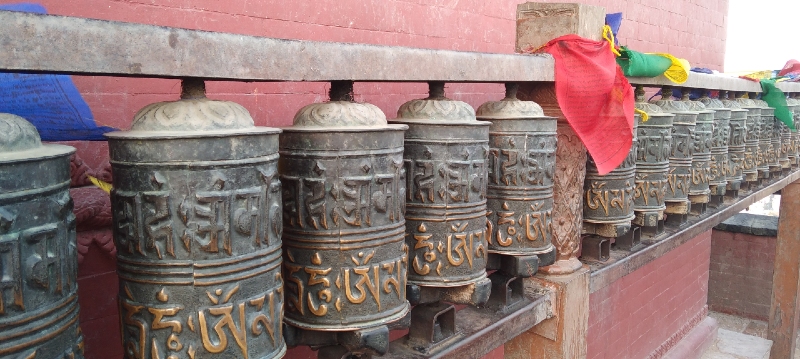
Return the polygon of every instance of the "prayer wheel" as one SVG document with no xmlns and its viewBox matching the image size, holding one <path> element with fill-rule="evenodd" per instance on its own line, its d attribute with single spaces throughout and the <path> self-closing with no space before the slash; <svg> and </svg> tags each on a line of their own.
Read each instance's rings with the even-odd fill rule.
<svg viewBox="0 0 800 359">
<path fill-rule="evenodd" d="M 696 122 L 699 112 L 690 110 L 688 105 L 681 101 L 676 101 L 671 99 L 672 90 L 671 86 L 663 86 L 662 91 L 662 98 L 654 103 L 664 110 L 675 115 L 672 128 L 672 140 L 669 160 L 670 166 L 667 178 L 668 180 L 665 199 L 666 205 L 667 222 L 676 224 L 685 223 L 690 207 L 689 196 L 692 171 L 692 163 Z"/>
<path fill-rule="evenodd" d="M 544 116 L 541 106 L 532 101 L 519 101 L 516 96 L 517 84 L 506 84 L 506 98 L 500 101 L 490 101 L 480 106 L 476 112 L 477 120 L 490 121 L 489 140 L 487 200 L 488 234 L 488 251 L 492 253 L 521 256 L 536 255 L 541 266 L 549 265 L 555 262 L 555 248 L 552 243 L 553 182 L 556 157 L 556 118 Z"/>
<path fill-rule="evenodd" d="M 0 213 L 0 358 L 83 358 L 83 339 L 78 321 L 76 227 L 72 201 L 69 194 L 70 176 L 70 157 L 75 151 L 73 147 L 51 144 L 42 144 L 36 128 L 22 117 L 9 114 L 0 114 Z"/>
<path fill-rule="evenodd" d="M 788 155 L 791 167 L 797 167 L 800 163 L 800 133 L 796 130 L 790 132 L 790 140 L 789 153 Z M 787 98 L 787 104 L 789 109 L 793 115 L 793 124 L 795 125 L 795 129 L 797 129 L 797 124 L 798 114 L 800 111 L 800 101 L 794 98 L 794 94 L 793 94 Z"/>
<path fill-rule="evenodd" d="M 689 187 L 689 193 L 688 197 L 691 203 L 693 214 L 703 214 L 706 210 L 706 206 L 710 198 L 710 187 L 712 152 L 712 147 L 714 124 L 714 111 L 706 109 L 705 105 L 699 101 L 692 101 L 689 99 L 690 89 L 683 89 L 681 102 L 686 104 L 689 110 L 698 112 L 694 134 L 692 154 L 691 175 L 691 181 Z"/>
<path fill-rule="evenodd" d="M 636 188 L 635 178 L 638 143 L 637 136 L 638 126 L 641 121 L 640 115 L 636 113 L 632 133 L 632 142 L 628 157 L 616 168 L 603 176 L 599 174 L 596 164 L 590 155 L 587 159 L 586 176 L 584 183 L 583 227 L 582 234 L 591 234 L 603 237 L 614 238 L 622 237 L 631 231 L 631 221 L 635 218 L 634 209 L 634 192 Z M 620 242 L 627 242 L 621 246 L 631 248 L 638 241 L 634 240 L 627 241 L 618 239 L 616 242 L 619 248 Z"/>
<path fill-rule="evenodd" d="M 766 159 L 770 144 L 769 137 L 769 132 L 763 132 L 766 130 L 765 125 L 761 119 L 761 108 L 755 105 L 752 100 L 745 98 L 742 95 L 736 99 L 741 108 L 747 110 L 745 148 L 745 156 L 743 164 L 743 170 L 744 180 L 751 184 L 757 183 L 759 178 L 769 175 L 769 168 Z"/>
<path fill-rule="evenodd" d="M 675 115 L 664 112 L 659 106 L 644 101 L 644 89 L 640 86 L 635 89 L 636 101 L 635 108 L 648 114 L 649 119 L 645 122 L 643 117 L 637 117 L 637 136 L 638 146 L 636 151 L 634 201 L 634 218 L 632 223 L 642 228 L 642 235 L 654 235 L 663 231 L 666 190 L 672 139 L 672 128 Z"/>
<path fill-rule="evenodd" d="M 714 111 L 712 136 L 711 143 L 711 157 L 709 169 L 709 189 L 712 203 L 721 204 L 726 191 L 727 180 L 726 175 L 729 170 L 728 151 L 728 144 L 730 136 L 730 124 L 731 110 L 724 107 L 724 105 L 718 98 L 710 98 L 706 90 L 699 101 L 704 104 L 706 109 Z"/>
<path fill-rule="evenodd" d="M 728 166 L 726 174 L 726 193 L 736 198 L 744 180 L 744 166 L 746 155 L 746 140 L 748 136 L 747 128 L 748 110 L 742 108 L 738 102 L 729 98 L 729 93 L 726 91 L 720 91 L 719 98 L 725 108 L 730 109 L 731 115 L 729 122 L 728 153 Z"/>
<path fill-rule="evenodd" d="M 788 126 L 774 115 L 775 109 L 769 106 L 767 102 L 758 98 L 755 103 L 762 107 L 762 116 L 767 116 L 766 121 L 773 123 L 771 142 L 774 154 L 774 158 L 771 157 L 771 161 L 774 160 L 778 163 L 770 162 L 770 171 L 776 174 L 783 171 L 788 171 L 791 167 L 791 162 L 789 157 L 791 146 L 791 131 Z"/>
<path fill-rule="evenodd" d="M 211 100 L 205 97 L 205 86 L 201 80 L 183 80 L 181 100 L 148 105 L 136 113 L 130 131 L 107 133 L 114 184 L 111 196 L 114 237 L 117 250 L 117 271 L 119 275 L 119 300 L 123 346 L 126 358 L 281 358 L 287 349 L 282 336 L 283 284 L 281 273 L 281 186 L 277 172 L 279 129 L 256 127 L 246 108 L 232 102 Z"/>
<path fill-rule="evenodd" d="M 406 222 L 407 242 L 410 249 L 409 258 L 408 283 L 419 287 L 438 288 L 471 287 L 468 303 L 475 304 L 474 294 L 487 299 L 491 283 L 487 278 L 486 270 L 488 245 L 487 210 L 488 160 L 490 152 L 489 141 L 489 122 L 476 120 L 475 111 L 466 103 L 445 98 L 443 82 L 430 82 L 429 97 L 404 103 L 399 109 L 395 123 L 407 125 L 404 157 L 407 175 Z M 450 302 L 459 302 L 458 298 L 450 298 Z"/>
<path fill-rule="evenodd" d="M 403 160 L 403 134 L 408 126 L 388 124 L 384 113 L 375 105 L 353 102 L 353 83 L 349 81 L 333 81 L 330 88 L 330 101 L 305 106 L 295 114 L 292 127 L 284 128 L 280 138 L 279 172 L 283 188 L 283 246 L 286 307 L 285 320 L 291 326 L 306 330 L 333 332 L 355 331 L 392 323 L 405 316 L 409 310 L 406 294 L 407 246 L 404 239 L 406 228 L 403 209 L 406 195 L 406 173 Z M 388 329 L 384 339 L 388 342 Z"/>
<path fill-rule="evenodd" d="M 782 140 L 780 121 L 776 121 L 774 114 L 774 108 L 772 108 L 764 101 L 760 99 L 755 99 L 756 95 L 755 93 L 750 93 L 753 103 L 757 106 L 761 108 L 761 119 L 764 127 L 762 127 L 768 135 L 769 143 L 766 159 L 769 171 L 773 176 L 778 175 L 782 170 L 781 156 Z M 785 159 L 788 165 L 788 158 Z"/>
</svg>

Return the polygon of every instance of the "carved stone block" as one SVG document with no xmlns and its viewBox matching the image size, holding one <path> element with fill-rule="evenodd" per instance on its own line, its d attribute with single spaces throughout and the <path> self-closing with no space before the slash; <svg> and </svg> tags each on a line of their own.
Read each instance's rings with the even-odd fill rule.
<svg viewBox="0 0 800 359">
<path fill-rule="evenodd" d="M 576 34 L 582 37 L 598 41 L 602 40 L 602 30 L 605 23 L 605 8 L 597 6 L 575 3 L 546 3 L 529 2 L 517 5 L 517 24 L 516 51 L 521 52 L 531 49 L 535 49 L 558 37 L 569 34 Z"/>
</svg>

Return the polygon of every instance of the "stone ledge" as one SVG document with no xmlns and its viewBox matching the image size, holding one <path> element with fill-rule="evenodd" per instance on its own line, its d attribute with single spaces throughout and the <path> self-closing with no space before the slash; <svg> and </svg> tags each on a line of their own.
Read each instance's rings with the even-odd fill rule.
<svg viewBox="0 0 800 359">
<path fill-rule="evenodd" d="M 727 219 L 713 228 L 716 230 L 747 234 L 758 236 L 765 236 L 776 237 L 778 232 L 778 217 L 745 213 L 739 213 Z"/>
</svg>

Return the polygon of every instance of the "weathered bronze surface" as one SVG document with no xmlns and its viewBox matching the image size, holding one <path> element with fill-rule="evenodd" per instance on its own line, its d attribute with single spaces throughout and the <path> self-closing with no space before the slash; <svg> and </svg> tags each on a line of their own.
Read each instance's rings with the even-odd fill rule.
<svg viewBox="0 0 800 359">
<path fill-rule="evenodd" d="M 718 98 L 709 98 L 707 90 L 699 100 L 705 105 L 706 109 L 714 111 L 713 126 L 711 144 L 711 158 L 709 168 L 709 177 L 708 175 L 710 195 L 712 199 L 717 198 L 714 202 L 721 203 L 722 197 L 726 192 L 727 179 L 726 177 L 729 170 L 728 149 L 728 144 L 730 137 L 730 124 L 731 110 L 724 107 L 724 105 Z"/>
<path fill-rule="evenodd" d="M 34 126 L 19 116 L 0 113 L 0 358 L 83 358 L 83 339 L 78 322 L 76 224 L 73 212 L 73 203 L 68 191 L 70 182 L 70 156 L 75 150 L 71 147 L 51 144 L 43 145 Z"/>
<path fill-rule="evenodd" d="M 747 144 L 746 146 L 746 140 L 748 136 L 747 126 L 748 110 L 742 109 L 740 104 L 735 100 L 730 98 L 730 94 L 726 91 L 721 91 L 719 97 L 725 107 L 731 110 L 731 115 L 729 123 L 730 134 L 728 140 L 728 168 L 726 174 L 726 178 L 727 184 L 726 189 L 727 193 L 734 197 L 738 196 L 738 192 L 741 188 L 742 182 L 744 182 L 744 170 Z"/>
<path fill-rule="evenodd" d="M 755 105 L 752 100 L 743 97 L 744 93 L 735 99 L 739 104 L 741 108 L 747 110 L 746 129 L 747 136 L 745 138 L 745 156 L 743 164 L 743 169 L 744 181 L 751 183 L 757 183 L 759 177 L 768 176 L 769 168 L 766 161 L 766 157 L 770 146 L 769 137 L 764 135 L 770 133 L 765 131 L 765 124 L 761 119 L 761 108 Z"/>
<path fill-rule="evenodd" d="M 641 117 L 637 118 L 638 124 L 637 136 L 638 144 L 636 160 L 634 200 L 634 211 L 635 217 L 632 223 L 642 227 L 642 235 L 654 235 L 661 232 L 663 228 L 666 189 L 668 180 L 669 162 L 672 140 L 672 126 L 675 115 L 665 112 L 656 105 L 644 101 L 644 88 L 636 87 L 636 108 L 647 113 L 650 118 L 645 123 Z"/>
<path fill-rule="evenodd" d="M 185 79 L 180 101 L 150 104 L 136 114 L 130 131 L 107 133 L 114 181 L 111 198 L 119 280 L 119 299 L 123 344 L 126 358 L 161 358 L 182 357 L 205 358 L 280 358 L 286 350 L 281 330 L 283 299 L 283 281 L 281 277 L 281 187 L 277 174 L 278 129 L 255 127 L 248 111 L 236 103 L 206 99 L 203 81 Z"/>
<path fill-rule="evenodd" d="M 540 265 L 549 265 L 555 262 L 555 248 L 552 243 L 553 182 L 556 157 L 556 118 L 545 116 L 541 107 L 533 101 L 519 101 L 516 96 L 517 84 L 506 84 L 506 96 L 503 100 L 487 102 L 479 107 L 476 114 L 478 120 L 490 121 L 489 140 L 487 204 L 488 228 L 488 249 L 490 253 L 513 255 L 538 255 Z"/>
<path fill-rule="evenodd" d="M 769 143 L 766 159 L 769 172 L 775 175 L 779 174 L 782 170 L 781 157 L 782 146 L 781 141 L 782 137 L 780 123 L 774 116 L 774 108 L 772 108 L 764 101 L 760 99 L 755 99 L 757 94 L 751 92 L 749 95 L 755 105 L 761 108 L 761 120 L 763 123 L 763 128 L 768 135 Z M 788 158 L 784 159 L 788 162 Z"/>
<path fill-rule="evenodd" d="M 800 132 L 795 130 L 790 132 L 791 137 L 790 142 L 789 151 L 788 158 L 789 156 L 790 165 L 793 167 L 800 165 Z M 793 94 L 787 98 L 787 104 L 790 110 L 793 114 L 794 124 L 797 130 L 798 117 L 800 117 L 800 100 L 793 98 L 794 94 Z"/>
<path fill-rule="evenodd" d="M 683 89 L 681 102 L 685 103 L 689 110 L 698 112 L 693 142 L 691 172 L 691 179 L 689 187 L 689 199 L 692 204 L 692 213 L 705 213 L 705 205 L 709 202 L 712 153 L 712 146 L 714 127 L 714 111 L 706 109 L 705 105 L 699 101 L 692 101 L 688 98 L 690 93 L 689 89 Z"/>
<path fill-rule="evenodd" d="M 622 236 L 628 233 L 631 227 L 631 221 L 635 218 L 634 211 L 634 193 L 636 188 L 635 177 L 638 142 L 637 138 L 638 125 L 641 121 L 639 114 L 635 115 L 631 148 L 627 157 L 616 169 L 602 176 L 598 173 L 597 167 L 592 157 L 588 156 L 586 178 L 584 182 L 583 233 L 613 238 Z"/>
<path fill-rule="evenodd" d="M 444 83 L 431 81 L 429 98 L 408 101 L 398 109 L 398 117 L 393 123 L 409 125 L 405 137 L 405 150 L 403 154 L 407 173 L 408 192 L 406 206 L 407 243 L 410 249 L 409 259 L 408 282 L 416 286 L 437 288 L 446 287 L 478 286 L 485 289 L 486 301 L 491 284 L 485 273 L 488 246 L 487 239 L 486 196 L 487 192 L 489 147 L 489 122 L 477 121 L 474 110 L 466 103 L 447 99 L 444 94 Z M 511 176 L 504 176 L 502 171 L 493 173 L 498 181 L 512 180 Z M 475 305 L 474 300 L 464 300 Z M 457 298 L 449 298 L 456 303 Z"/>
<path fill-rule="evenodd" d="M 292 127 L 286 128 L 280 137 L 279 173 L 283 185 L 284 275 L 286 282 L 286 323 L 296 327 L 310 330 L 353 331 L 391 323 L 405 316 L 409 309 L 406 294 L 407 247 L 404 240 L 405 226 L 403 207 L 406 194 L 406 171 L 403 165 L 403 131 L 408 127 L 401 125 L 388 125 L 384 113 L 373 104 L 352 102 L 352 81 L 332 82 L 329 102 L 308 105 L 296 113 Z"/>
<path fill-rule="evenodd" d="M 672 87 L 665 85 L 662 89 L 662 98 L 654 103 L 665 111 L 675 115 L 672 128 L 672 134 L 671 149 L 669 159 L 670 166 L 667 178 L 668 182 L 665 198 L 666 206 L 665 212 L 670 222 L 679 223 L 685 222 L 686 216 L 689 212 L 689 189 L 692 173 L 692 162 L 696 122 L 699 112 L 690 110 L 687 104 L 681 101 L 671 100 Z"/>
</svg>

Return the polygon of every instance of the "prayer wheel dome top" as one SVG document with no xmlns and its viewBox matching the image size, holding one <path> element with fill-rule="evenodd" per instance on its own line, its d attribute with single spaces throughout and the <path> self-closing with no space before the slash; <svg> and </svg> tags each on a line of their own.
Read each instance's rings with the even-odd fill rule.
<svg viewBox="0 0 800 359">
<path fill-rule="evenodd" d="M 703 103 L 706 109 L 716 110 L 719 109 L 725 109 L 725 106 L 721 100 L 717 98 L 711 98 L 706 95 L 705 95 L 697 100 Z"/>
<path fill-rule="evenodd" d="M 305 106 L 300 110 L 296 114 L 293 121 L 293 126 L 314 127 L 338 127 L 361 126 L 385 126 L 387 123 L 386 115 L 376 106 L 368 103 L 359 103 L 347 101 L 331 101 L 329 102 L 312 104 Z"/>
<path fill-rule="evenodd" d="M 0 113 L 0 153 L 24 151 L 42 147 L 41 140 L 37 130 L 30 122 L 19 116 L 6 113 Z"/>
<path fill-rule="evenodd" d="M 387 125 L 386 115 L 377 106 L 367 103 L 353 102 L 353 81 L 332 81 L 329 94 L 330 101 L 323 103 L 316 103 L 305 106 L 297 112 L 293 120 L 293 126 L 298 127 L 354 127 L 358 126 L 375 127 L 383 127 Z"/>
<path fill-rule="evenodd" d="M 506 84 L 506 94 L 505 98 L 499 101 L 490 101 L 483 104 L 476 110 L 476 116 L 483 119 L 507 119 L 530 118 L 544 117 L 544 113 L 542 107 L 538 104 L 532 101 L 522 101 L 517 98 L 516 94 L 518 86 L 515 84 Z"/>
<path fill-rule="evenodd" d="M 444 82 L 429 82 L 429 97 L 424 99 L 418 99 L 409 101 L 400 106 L 397 113 L 398 119 L 419 119 L 449 121 L 477 121 L 475 110 L 468 104 L 464 102 L 450 99 L 444 96 Z"/>
<path fill-rule="evenodd" d="M 635 95 L 635 108 L 648 114 L 648 115 L 657 114 L 667 114 L 661 107 L 652 103 L 647 102 L 644 97 L 645 93 L 644 88 L 640 86 L 637 86 L 634 93 Z"/>
<path fill-rule="evenodd" d="M 182 82 L 182 90 L 181 99 L 177 101 L 162 102 L 151 104 L 139 110 L 135 116 L 131 127 L 131 131 L 212 131 L 255 128 L 253 119 L 247 109 L 237 103 L 228 101 L 212 100 L 205 97 L 205 86 L 203 80 L 187 79 Z"/>
<path fill-rule="evenodd" d="M 689 92 L 685 91 L 682 95 L 680 102 L 686 105 L 689 110 L 704 113 L 713 113 L 713 111 L 706 107 L 706 106 L 703 102 L 695 100 L 691 100 Z"/>
</svg>

